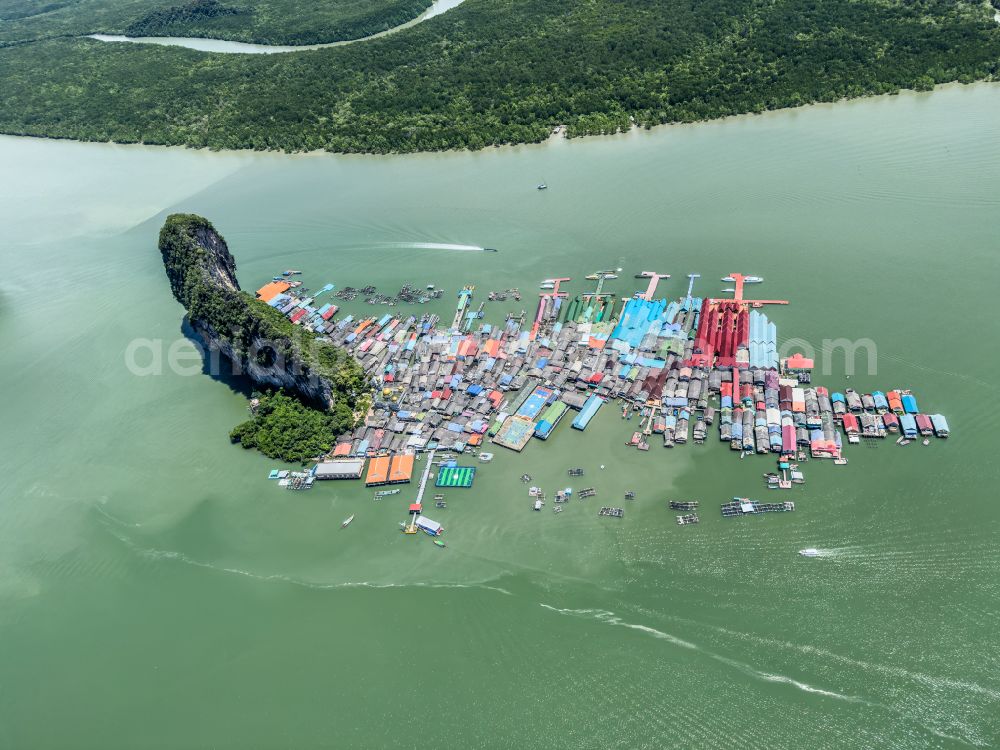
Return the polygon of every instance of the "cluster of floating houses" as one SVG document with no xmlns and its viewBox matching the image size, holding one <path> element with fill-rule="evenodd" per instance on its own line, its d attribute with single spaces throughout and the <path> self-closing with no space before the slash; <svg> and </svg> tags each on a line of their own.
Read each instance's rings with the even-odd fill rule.
<svg viewBox="0 0 1000 750">
<path fill-rule="evenodd" d="M 491 443 L 520 452 L 534 439 L 547 440 L 563 420 L 582 431 L 609 401 L 619 399 L 624 420 L 638 417 L 630 444 L 646 451 L 654 434 L 668 447 L 705 442 L 710 427 L 740 455 L 773 453 L 787 459 L 830 458 L 842 463 L 843 434 L 849 443 L 899 433 L 899 442 L 950 434 L 945 416 L 920 412 L 915 395 L 906 389 L 861 394 L 811 385 L 813 362 L 798 354 L 779 360 L 777 328 L 761 308 L 788 301 L 744 299 L 744 284 L 761 280 L 733 273 L 724 280 L 734 282 L 733 298 L 702 298 L 691 295 L 697 275 L 691 274 L 687 295 L 672 301 L 654 296 L 657 283 L 667 275 L 642 272 L 648 289 L 618 300 L 603 285 L 618 274 L 605 270 L 589 277 L 597 280 L 595 291 L 570 298 L 560 288 L 569 278 L 545 280 L 535 314 L 509 314 L 500 325 L 483 321 L 483 307 L 474 308 L 474 286 L 460 290 L 456 312 L 449 325 L 434 315 L 337 316 L 337 305 L 319 299 L 334 288 L 330 283 L 313 296 L 301 295 L 285 281 L 275 280 L 258 290 L 257 296 L 299 325 L 346 349 L 359 361 L 374 387 L 374 404 L 364 423 L 340 439 L 334 450 L 312 471 L 317 479 L 361 478 L 368 460 L 367 485 L 378 486 L 411 481 L 414 454 L 432 450 L 475 452 Z M 723 515 L 751 513 L 741 504 Z"/>
</svg>

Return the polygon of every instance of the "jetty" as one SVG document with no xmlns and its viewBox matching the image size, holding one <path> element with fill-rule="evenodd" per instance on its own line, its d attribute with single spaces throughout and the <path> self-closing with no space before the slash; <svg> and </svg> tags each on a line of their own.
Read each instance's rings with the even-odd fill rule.
<svg viewBox="0 0 1000 750">
<path fill-rule="evenodd" d="M 670 278 L 670 274 L 660 274 L 655 272 L 643 271 L 637 276 L 649 278 L 649 282 L 646 290 L 640 294 L 636 294 L 637 297 L 648 301 L 654 299 L 656 290 L 661 279 L 666 279 Z"/>
<path fill-rule="evenodd" d="M 427 455 L 424 470 L 422 474 L 415 500 L 416 505 L 422 504 L 422 500 L 432 469 L 435 450 L 431 449 Z"/>
</svg>

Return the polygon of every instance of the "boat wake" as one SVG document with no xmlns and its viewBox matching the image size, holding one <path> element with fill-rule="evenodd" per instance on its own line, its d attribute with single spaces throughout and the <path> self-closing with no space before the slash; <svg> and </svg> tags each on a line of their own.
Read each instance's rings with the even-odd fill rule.
<svg viewBox="0 0 1000 750">
<path fill-rule="evenodd" d="M 735 637 L 751 642 L 759 646 L 776 647 L 793 650 L 806 655 L 813 656 L 844 664 L 851 667 L 873 672 L 895 678 L 909 680 L 923 685 L 935 691 L 944 688 L 967 692 L 982 696 L 992 701 L 1000 702 L 1000 691 L 969 681 L 931 675 L 907 669 L 903 667 L 878 664 L 846 656 L 821 648 L 806 644 L 799 644 L 737 631 L 718 626 L 699 623 L 701 627 L 708 627 L 730 638 Z"/>
<path fill-rule="evenodd" d="M 389 243 L 393 247 L 423 249 L 459 251 L 468 252 L 482 252 L 486 249 L 481 246 L 473 245 L 427 242 L 401 242 L 399 243 Z"/>
<path fill-rule="evenodd" d="M 452 582 L 427 582 L 383 583 L 364 581 L 350 581 L 332 582 L 312 581 L 282 574 L 267 574 L 230 566 L 221 565 L 197 559 L 178 551 L 142 547 L 125 535 L 118 532 L 108 526 L 108 531 L 120 541 L 136 553 L 150 560 L 162 560 L 175 561 L 192 566 L 232 575 L 237 575 L 263 582 L 283 583 L 315 590 L 330 590 L 360 588 L 375 589 L 414 588 L 445 589 L 480 589 L 492 591 L 508 596 L 514 596 L 509 590 L 483 582 L 464 583 Z"/>
<path fill-rule="evenodd" d="M 788 684 L 802 691 L 853 703 L 857 703 L 873 706 L 879 705 L 855 696 L 851 696 L 809 685 L 787 676 L 760 671 L 748 664 L 716 653 L 663 631 L 647 626 L 627 622 L 613 612 L 594 609 L 560 609 L 541 602 L 543 608 L 563 615 L 593 619 L 600 622 L 642 632 L 660 640 L 664 640 L 680 647 L 696 651 L 716 661 L 738 670 L 747 675 L 765 682 Z"/>
<path fill-rule="evenodd" d="M 646 633 L 656 638 L 668 641 L 681 647 L 694 650 L 701 650 L 698 646 L 672 635 L 647 626 L 626 622 L 612 612 L 598 609 L 563 609 L 554 607 L 541 602 L 540 606 L 556 613 L 571 616 L 589 618 L 612 625 L 616 625 Z"/>
</svg>

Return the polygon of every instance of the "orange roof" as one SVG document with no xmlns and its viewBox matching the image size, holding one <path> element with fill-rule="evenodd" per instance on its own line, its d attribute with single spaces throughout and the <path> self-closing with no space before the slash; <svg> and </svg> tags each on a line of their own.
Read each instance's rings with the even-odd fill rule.
<svg viewBox="0 0 1000 750">
<path fill-rule="evenodd" d="M 390 459 L 388 456 L 374 457 L 369 463 L 368 472 L 365 481 L 366 486 L 385 484 L 389 475 Z"/>
<path fill-rule="evenodd" d="M 259 289 L 256 293 L 257 297 L 265 302 L 269 302 L 277 296 L 290 288 L 290 283 L 283 281 L 272 281 Z"/>
<path fill-rule="evenodd" d="M 392 457 L 388 480 L 389 483 L 394 483 L 409 482 L 413 473 L 414 457 L 412 454 L 405 454 Z"/>
<path fill-rule="evenodd" d="M 478 348 L 475 340 L 468 338 L 459 343 L 457 352 L 458 356 L 474 356 L 477 352 Z"/>
<path fill-rule="evenodd" d="M 468 441 L 469 445 L 474 446 L 482 445 L 483 438 L 482 434 L 475 433 L 470 436 Z"/>
<path fill-rule="evenodd" d="M 790 369 L 812 369 L 814 366 L 814 361 L 805 357 L 802 353 L 793 353 L 786 361 L 786 367 Z"/>
<path fill-rule="evenodd" d="M 335 456 L 346 456 L 350 455 L 352 444 L 344 442 L 346 443 L 338 443 L 335 448 L 333 454 Z"/>
</svg>

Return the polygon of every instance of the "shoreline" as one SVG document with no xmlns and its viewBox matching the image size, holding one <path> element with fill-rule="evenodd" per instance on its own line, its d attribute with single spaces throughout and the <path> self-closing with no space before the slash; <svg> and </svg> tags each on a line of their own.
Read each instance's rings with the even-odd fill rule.
<svg viewBox="0 0 1000 750">
<path fill-rule="evenodd" d="M 490 145 L 477 150 L 452 148 L 430 151 L 392 152 L 340 152 L 323 150 L 295 151 L 240 149 L 216 149 L 178 144 L 174 145 L 116 141 L 91 141 L 52 135 L 41 135 L 0 132 L 0 139 L 14 139 L 43 142 L 48 141 L 122 148 L 140 148 L 160 150 L 182 150 L 186 152 L 226 155 L 290 157 L 299 158 L 353 158 L 422 157 L 446 155 L 499 153 L 506 149 L 550 147 L 558 143 L 568 144 L 576 141 L 611 140 L 662 132 L 669 128 L 686 128 L 751 120 L 762 117 L 810 111 L 820 107 L 831 107 L 890 98 L 928 96 L 941 91 L 974 87 L 997 87 L 1000 91 L 1000 80 L 979 80 L 969 83 L 953 81 L 935 85 L 933 89 L 926 91 L 903 89 L 895 93 L 877 94 L 845 98 L 829 102 L 812 102 L 793 107 L 786 107 L 760 112 L 732 114 L 710 119 L 691 122 L 669 122 L 647 128 L 633 124 L 628 130 L 610 134 L 599 134 L 568 137 L 565 133 L 565 125 L 553 125 L 549 136 L 538 141 Z"/>
</svg>

